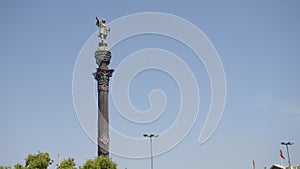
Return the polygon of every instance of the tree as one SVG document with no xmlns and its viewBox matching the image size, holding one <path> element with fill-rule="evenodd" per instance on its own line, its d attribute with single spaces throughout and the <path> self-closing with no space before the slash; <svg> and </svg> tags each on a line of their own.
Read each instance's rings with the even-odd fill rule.
<svg viewBox="0 0 300 169">
<path fill-rule="evenodd" d="M 75 161 L 73 158 L 69 158 L 67 159 L 62 161 L 62 162 L 58 168 L 59 169 L 76 169 L 75 164 L 76 166 Z"/>
<path fill-rule="evenodd" d="M 11 167 L 9 166 L 0 166 L 0 169 L 11 169 Z"/>
<path fill-rule="evenodd" d="M 101 169 L 116 169 L 117 167 L 116 163 L 112 162 L 111 159 L 105 157 L 101 157 L 101 156 L 96 159 L 96 164 L 100 166 Z"/>
<path fill-rule="evenodd" d="M 20 164 L 16 164 L 13 168 L 9 166 L 1 166 L 0 164 L 0 169 L 47 169 L 49 165 L 51 165 L 53 162 L 50 157 L 48 153 L 43 153 L 39 151 L 37 152 L 39 153 L 31 155 L 33 154 L 28 155 L 26 159 L 25 160 L 25 167 Z M 100 156 L 96 158 L 88 160 L 83 164 L 83 167 L 79 167 L 79 169 L 117 169 L 117 164 L 107 157 Z M 64 159 L 60 165 L 57 169 L 78 169 L 74 166 L 76 166 L 75 160 L 72 158 L 67 158 L 69 159 Z"/>
<path fill-rule="evenodd" d="M 14 169 L 25 169 L 25 167 L 24 167 L 20 164 L 16 164 L 15 166 L 14 164 Z"/>
<path fill-rule="evenodd" d="M 83 165 L 82 169 L 98 169 L 101 167 L 97 167 L 95 161 L 93 160 L 87 160 Z"/>
<path fill-rule="evenodd" d="M 106 157 L 98 156 L 100 157 L 98 157 L 94 160 L 89 160 L 85 163 L 84 164 L 82 168 L 83 169 L 117 169 L 117 165 L 116 163 L 111 161 L 112 160 Z"/>
<path fill-rule="evenodd" d="M 48 166 L 52 164 L 53 160 L 52 161 L 48 153 L 43 153 L 38 151 L 38 153 L 37 154 L 29 155 L 28 156 L 25 160 L 26 161 L 25 166 L 28 169 L 47 169 Z"/>
</svg>

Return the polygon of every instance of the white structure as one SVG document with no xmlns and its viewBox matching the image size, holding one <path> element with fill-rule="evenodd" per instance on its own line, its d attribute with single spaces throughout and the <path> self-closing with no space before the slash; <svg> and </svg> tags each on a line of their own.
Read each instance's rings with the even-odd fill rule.
<svg viewBox="0 0 300 169">
<path fill-rule="evenodd" d="M 281 165 L 276 164 L 272 165 L 273 166 L 269 169 L 286 169 L 286 167 Z"/>
<path fill-rule="evenodd" d="M 282 165 L 275 164 L 273 165 L 272 166 L 270 169 L 289 169 L 289 167 L 282 166 Z M 300 166 L 293 166 L 290 168 L 295 169 L 300 169 Z"/>
</svg>

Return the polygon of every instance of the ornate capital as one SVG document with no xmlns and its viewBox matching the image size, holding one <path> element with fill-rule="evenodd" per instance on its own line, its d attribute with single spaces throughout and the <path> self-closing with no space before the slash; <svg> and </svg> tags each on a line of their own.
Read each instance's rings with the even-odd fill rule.
<svg viewBox="0 0 300 169">
<path fill-rule="evenodd" d="M 105 86 L 107 86 L 107 91 L 108 89 L 109 82 L 111 75 L 112 77 L 112 73 L 115 71 L 112 69 L 107 69 L 109 70 L 101 69 L 100 66 L 97 70 L 97 72 L 95 74 L 95 79 L 97 80 L 98 84 L 98 86 L 103 86 L 99 89 L 102 90 L 106 88 Z"/>
</svg>

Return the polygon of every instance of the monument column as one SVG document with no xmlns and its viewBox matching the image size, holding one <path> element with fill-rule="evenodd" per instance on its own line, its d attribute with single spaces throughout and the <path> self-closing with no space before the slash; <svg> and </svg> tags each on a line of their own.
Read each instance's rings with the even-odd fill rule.
<svg viewBox="0 0 300 169">
<path fill-rule="evenodd" d="M 95 79 L 97 80 L 98 96 L 98 152 L 98 156 L 102 156 L 109 157 L 109 143 L 110 139 L 109 134 L 109 122 L 108 99 L 109 83 L 110 77 L 111 77 L 114 70 L 112 69 L 107 68 L 110 63 L 111 53 L 107 45 L 106 39 L 108 31 L 109 31 L 109 27 L 106 26 L 104 18 L 100 21 L 96 16 L 97 22 L 96 24 L 99 28 L 99 33 L 98 35 L 101 39 L 95 52 L 95 56 L 96 62 L 98 66 L 97 70 L 94 74 Z"/>
</svg>

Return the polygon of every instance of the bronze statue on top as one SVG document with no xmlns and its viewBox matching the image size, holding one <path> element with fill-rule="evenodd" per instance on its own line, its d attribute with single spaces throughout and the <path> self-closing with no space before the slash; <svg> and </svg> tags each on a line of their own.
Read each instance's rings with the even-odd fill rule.
<svg viewBox="0 0 300 169">
<path fill-rule="evenodd" d="M 106 24 L 106 22 L 104 18 L 100 21 L 97 16 L 96 18 L 96 24 L 99 28 L 99 32 L 98 32 L 99 34 L 98 35 L 101 39 L 101 43 L 106 44 L 106 41 L 107 35 L 110 30 L 110 29 Z"/>
</svg>

